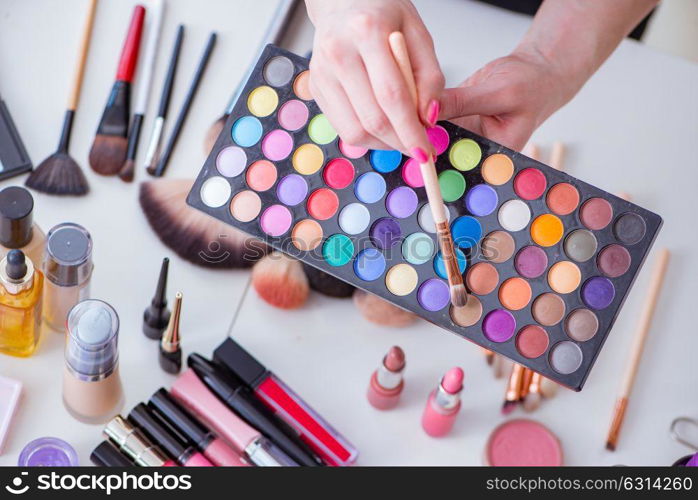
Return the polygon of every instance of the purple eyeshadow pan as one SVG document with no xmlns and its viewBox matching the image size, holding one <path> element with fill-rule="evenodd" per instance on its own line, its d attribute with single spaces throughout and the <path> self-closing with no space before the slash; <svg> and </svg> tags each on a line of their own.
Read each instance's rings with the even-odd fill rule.
<svg viewBox="0 0 698 500">
<path fill-rule="evenodd" d="M 393 217 L 400 218 L 404 218 L 408 217 L 414 213 L 417 207 L 418 199 L 415 191 L 408 187 L 402 186 L 391 191 L 386 198 L 386 208 Z"/>
<path fill-rule="evenodd" d="M 300 175 L 294 174 L 290 174 L 280 180 L 277 186 L 277 198 L 284 204 L 288 206 L 294 206 L 300 204 L 305 198 L 308 192 L 308 184 Z"/>
<path fill-rule="evenodd" d="M 487 314 L 482 324 L 483 333 L 485 337 L 494 342 L 504 342 L 508 340 L 514 335 L 516 327 L 516 322 L 514 317 L 510 312 L 500 309 L 496 309 Z"/>
<path fill-rule="evenodd" d="M 395 245 L 400 241 L 401 235 L 401 231 L 399 223 L 393 219 L 389 218 L 381 218 L 374 223 L 370 230 L 370 237 L 373 244 L 380 249 L 388 249 Z"/>
<path fill-rule="evenodd" d="M 541 248 L 534 246 L 527 246 L 518 252 L 515 259 L 515 266 L 517 273 L 523 277 L 531 279 L 541 276 L 547 268 L 548 264 L 548 259 L 546 253 Z"/>
<path fill-rule="evenodd" d="M 599 310 L 606 308 L 612 303 L 615 296 L 615 289 L 613 283 L 607 278 L 598 276 L 588 279 L 581 288 L 582 299 L 587 306 L 592 309 Z"/>
<path fill-rule="evenodd" d="M 429 311 L 438 311 L 444 308 L 450 301 L 450 297 L 448 285 L 444 281 L 433 278 L 427 280 L 418 288 L 417 299 L 420 305 L 425 309 Z"/>
<path fill-rule="evenodd" d="M 466 195 L 465 202 L 466 207 L 471 214 L 482 217 L 490 214 L 496 209 L 498 202 L 498 197 L 496 192 L 493 188 L 486 184 L 479 184 L 470 189 Z"/>
</svg>

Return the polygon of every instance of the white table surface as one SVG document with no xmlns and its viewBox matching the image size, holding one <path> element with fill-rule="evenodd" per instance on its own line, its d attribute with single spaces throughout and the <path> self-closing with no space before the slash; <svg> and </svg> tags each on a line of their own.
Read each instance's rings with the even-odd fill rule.
<svg viewBox="0 0 698 500">
<path fill-rule="evenodd" d="M 532 415 L 516 411 L 511 417 L 531 417 L 547 425 L 560 437 L 568 465 L 667 465 L 689 451 L 669 438 L 668 425 L 676 415 L 698 415 L 698 377 L 692 364 L 698 354 L 698 334 L 693 318 L 698 288 L 698 240 L 694 221 L 698 165 L 694 152 L 698 129 L 698 66 L 627 41 L 571 103 L 535 132 L 535 140 L 545 147 L 560 139 L 568 146 L 567 171 L 610 192 L 629 191 L 636 202 L 662 215 L 666 222 L 656 245 L 672 249 L 672 259 L 616 453 L 605 452 L 604 442 L 627 353 L 648 282 L 652 256 L 642 272 L 581 394 L 562 390 Z M 479 465 L 488 434 L 503 418 L 499 413 L 505 382 L 493 378 L 477 347 L 424 322 L 400 330 L 378 327 L 361 318 L 350 302 L 313 294 L 303 309 L 288 313 L 270 307 L 250 291 L 234 330 L 235 337 L 306 399 L 361 450 L 359 464 Z M 137 186 L 99 177 L 88 169 L 87 154 L 112 81 L 133 1 L 102 0 L 99 6 L 81 102 L 73 132 L 72 153 L 84 167 L 92 189 L 88 197 L 64 200 L 36 194 L 35 219 L 45 230 L 64 220 L 84 224 L 94 236 L 96 267 L 92 284 L 94 297 L 110 301 L 121 315 L 121 369 L 126 395 L 126 410 L 174 379 L 157 368 L 156 345 L 141 334 L 141 315 L 153 292 L 161 257 L 171 256 L 169 292 L 184 291 L 182 327 L 185 354 L 194 351 L 207 355 L 225 336 L 248 277 L 248 271 L 210 271 L 183 262 L 157 240 L 144 219 L 137 200 Z M 0 10 L 0 87 L 35 165 L 55 150 L 83 21 L 85 0 L 2 0 Z M 175 27 L 184 21 L 187 31 L 172 107 L 175 115 L 210 29 L 219 32 L 218 44 L 167 174 L 170 178 L 195 176 L 203 162 L 202 139 L 208 126 L 219 114 L 254 53 L 259 37 L 276 4 L 270 0 L 168 0 L 163 39 L 144 137 L 150 129 Z M 27 360 L 0 355 L 0 374 L 18 379 L 24 384 L 23 398 L 0 464 L 12 466 L 25 443 L 40 436 L 58 436 L 75 445 L 83 465 L 100 438 L 100 427 L 80 424 L 70 417 L 61 403 L 62 336 L 47 331 L 38 352 Z M 464 0 L 416 1 L 435 39 L 437 51 L 450 84 L 455 84 L 486 62 L 511 50 L 525 31 L 531 19 Z M 442 439 L 427 438 L 418 422 L 428 393 L 450 366 L 460 365 L 467 371 L 462 410 L 452 435 Z M 399 408 L 381 413 L 369 407 L 364 395 L 368 379 L 389 345 L 400 344 L 407 353 L 406 387 Z M 310 47 L 311 27 L 298 16 L 285 46 L 302 54 Z M 4 181 L 1 186 L 22 182 L 23 178 Z"/>
</svg>

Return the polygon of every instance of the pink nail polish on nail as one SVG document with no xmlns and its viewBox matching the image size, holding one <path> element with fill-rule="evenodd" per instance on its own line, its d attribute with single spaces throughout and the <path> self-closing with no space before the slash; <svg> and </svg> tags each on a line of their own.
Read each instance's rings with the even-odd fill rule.
<svg viewBox="0 0 698 500">
<path fill-rule="evenodd" d="M 429 160 L 427 159 L 429 158 L 427 154 L 423 149 L 419 147 L 414 147 L 416 148 L 411 149 L 411 153 L 412 157 L 418 161 L 420 163 L 425 163 Z"/>
<path fill-rule="evenodd" d="M 446 373 L 436 389 L 429 396 L 422 418 L 422 427 L 427 434 L 433 437 L 439 437 L 444 436 L 450 432 L 454 424 L 461 405 L 460 392 L 462 391 L 464 374 L 462 369 L 458 367 L 454 367 Z"/>
<path fill-rule="evenodd" d="M 428 124 L 433 127 L 435 126 L 439 116 L 440 110 L 440 104 L 438 100 L 432 100 L 428 106 L 427 117 Z"/>
</svg>

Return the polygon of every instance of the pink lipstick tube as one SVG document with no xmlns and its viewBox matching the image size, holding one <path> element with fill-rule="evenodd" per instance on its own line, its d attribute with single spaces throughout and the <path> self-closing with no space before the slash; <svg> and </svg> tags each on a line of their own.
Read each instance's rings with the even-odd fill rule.
<svg viewBox="0 0 698 500">
<path fill-rule="evenodd" d="M 452 368 L 445 375 L 436 389 L 430 393 L 422 418 L 422 427 L 427 434 L 433 437 L 441 437 L 447 435 L 452 429 L 461 406 L 460 394 L 462 390 L 463 372 L 461 368 Z"/>
<path fill-rule="evenodd" d="M 298 465 L 270 441 L 228 409 L 205 385 L 197 376 L 192 369 L 187 369 L 173 384 L 171 390 L 172 395 L 197 415 L 203 421 L 229 442 L 253 464 L 260 466 L 294 466 Z"/>
<path fill-rule="evenodd" d="M 401 393 L 404 387 L 403 373 L 405 366 L 405 359 L 404 352 L 398 347 L 394 345 L 383 359 L 378 369 L 372 374 L 367 392 L 367 398 L 370 404 L 377 409 L 382 410 L 392 409 L 398 404 Z"/>
</svg>

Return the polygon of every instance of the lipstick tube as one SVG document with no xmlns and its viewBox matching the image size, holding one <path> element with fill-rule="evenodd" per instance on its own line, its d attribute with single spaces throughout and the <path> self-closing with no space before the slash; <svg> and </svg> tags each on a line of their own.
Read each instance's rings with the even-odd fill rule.
<svg viewBox="0 0 698 500">
<path fill-rule="evenodd" d="M 433 437 L 439 437 L 444 436 L 450 432 L 455 422 L 456 417 L 461 407 L 461 403 L 460 394 L 462 390 L 463 371 L 456 367 L 448 371 L 444 376 L 437 387 L 429 396 L 422 418 L 422 427 L 427 434 Z"/>
<path fill-rule="evenodd" d="M 383 359 L 379 367 L 372 375 L 367 392 L 367 398 L 370 404 L 377 409 L 382 410 L 392 409 L 398 404 L 401 393 L 404 387 L 404 382 L 402 374 L 405 367 L 405 358 L 403 350 L 397 346 L 393 346 L 388 353 Z"/>
<path fill-rule="evenodd" d="M 210 467 L 214 465 L 208 460 L 183 436 L 175 431 L 171 426 L 149 411 L 145 404 L 140 403 L 129 412 L 128 420 L 139 428 L 154 442 L 160 445 L 166 453 L 181 465 L 189 467 Z"/>
<path fill-rule="evenodd" d="M 188 358 L 188 365 L 214 394 L 247 423 L 262 433 L 300 465 L 307 466 L 320 466 L 325 465 L 313 453 L 290 426 L 278 418 L 261 402 L 252 395 L 250 390 L 238 378 L 226 373 L 222 373 L 217 367 L 198 354 L 191 354 Z"/>
<path fill-rule="evenodd" d="M 197 446 L 208 460 L 217 466 L 226 467 L 249 466 L 245 460 L 223 440 L 217 436 L 202 424 L 174 399 L 165 389 L 161 387 L 150 399 L 148 405 L 151 409 L 178 430 Z"/>
<path fill-rule="evenodd" d="M 227 338 L 214 352 L 214 360 L 233 374 L 238 376 L 252 390 L 253 394 L 273 411 L 280 418 L 296 430 L 304 441 L 330 466 L 347 466 L 355 462 L 358 456 L 358 450 L 309 405 L 279 378 L 231 338 Z"/>
<path fill-rule="evenodd" d="M 134 427 L 121 416 L 117 415 L 107 423 L 102 433 L 113 442 L 118 448 L 138 465 L 147 467 L 176 466 L 176 464 L 170 459 L 156 446 L 149 441 L 139 430 Z"/>
<path fill-rule="evenodd" d="M 251 427 L 226 407 L 206 386 L 197 376 L 192 369 L 188 369 L 172 384 L 171 393 L 201 419 L 227 440 L 252 463 L 259 466 L 298 466 L 295 462 L 257 430 Z"/>
<path fill-rule="evenodd" d="M 135 466 L 133 462 L 116 448 L 111 442 L 107 440 L 99 444 L 92 452 L 90 456 L 90 460 L 95 466 L 110 467 L 130 467 Z"/>
</svg>

